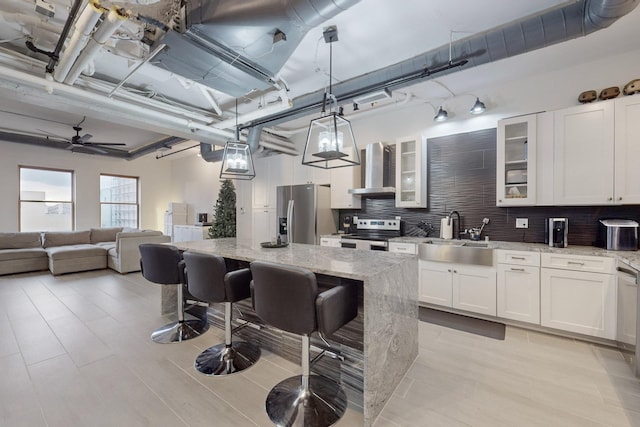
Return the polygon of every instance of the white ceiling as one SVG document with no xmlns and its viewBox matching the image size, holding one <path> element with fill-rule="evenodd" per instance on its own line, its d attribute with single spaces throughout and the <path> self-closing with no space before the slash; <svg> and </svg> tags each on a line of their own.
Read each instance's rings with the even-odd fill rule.
<svg viewBox="0 0 640 427">
<path fill-rule="evenodd" d="M 333 67 L 334 83 L 367 73 L 388 66 L 456 40 L 568 2 L 559 0 L 501 0 L 430 2 L 422 0 L 404 0 L 400 3 L 386 0 L 362 0 L 357 4 L 309 32 L 279 73 L 290 89 L 288 94 L 291 99 L 323 88 L 328 84 L 329 48 L 322 38 L 323 28 L 331 24 L 338 26 L 339 42 L 334 44 Z M 69 137 L 75 134 L 71 126 L 82 122 L 83 133 L 92 133 L 94 142 L 125 142 L 129 151 L 171 135 L 190 137 L 190 129 L 185 125 L 181 132 L 171 130 L 129 112 L 116 114 L 113 109 L 87 108 L 71 100 L 62 104 L 55 91 L 50 97 L 44 88 L 29 91 L 8 80 L 0 72 L 0 127 L 8 131 L 44 135 L 51 134 Z M 559 67 L 592 58 L 593 51 L 622 52 L 627 46 L 635 49 L 633 37 L 616 37 L 616 31 L 627 35 L 640 13 L 636 10 L 631 13 L 634 19 L 623 19 L 608 29 L 606 37 L 588 36 L 589 41 L 572 45 L 572 50 L 546 64 L 541 64 L 539 55 L 526 54 L 507 60 L 508 66 L 498 67 L 491 73 L 455 72 L 435 81 L 427 81 L 411 88 L 412 93 L 426 100 L 436 100 L 449 96 L 451 91 L 458 93 L 479 91 L 484 87 L 550 67 Z M 45 30 L 51 26 L 61 28 L 65 17 L 64 9 L 72 0 L 55 1 L 57 12 L 55 18 L 48 21 L 34 11 L 31 0 L 0 0 L 0 48 L 23 52 L 25 39 L 20 37 L 32 35 L 40 48 L 51 49 L 56 40 L 52 33 Z M 127 83 L 127 87 L 137 89 L 136 94 L 144 94 L 162 102 L 172 99 L 198 109 L 199 113 L 216 122 L 219 118 L 197 85 L 150 64 L 141 67 Z M 94 79 L 118 82 L 140 61 L 133 59 L 142 52 L 138 42 L 118 42 L 116 54 L 103 51 L 95 61 L 96 73 Z M 250 95 L 241 100 L 240 114 L 254 110 L 275 100 L 279 93 L 273 92 L 253 99 Z M 225 110 L 222 118 L 233 117 L 233 97 L 214 91 L 212 95 Z M 164 1 L 159 5 L 146 7 L 161 14 L 170 9 L 171 1 Z M 43 77 L 44 69 L 34 65 L 22 69 L 27 74 Z M 295 128 L 300 120 L 279 125 L 280 129 Z M 20 13 L 26 23 L 20 25 L 11 13 Z M 128 38 L 136 30 L 130 22 L 127 26 Z M 592 38 L 602 45 L 597 47 L 590 43 Z M 123 31 L 118 38 L 126 37 Z M 15 69 L 21 68 L 16 61 Z"/>
</svg>

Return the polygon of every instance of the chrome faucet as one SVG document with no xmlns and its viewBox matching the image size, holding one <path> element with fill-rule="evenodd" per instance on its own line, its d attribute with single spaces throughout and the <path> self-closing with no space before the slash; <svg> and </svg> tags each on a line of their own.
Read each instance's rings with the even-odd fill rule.
<svg viewBox="0 0 640 427">
<path fill-rule="evenodd" d="M 447 225 L 451 225 L 452 218 L 453 214 L 457 215 L 458 222 L 457 220 L 458 228 L 458 233 L 455 232 L 455 224 L 454 222 L 454 227 L 453 234 L 454 238 L 459 239 L 460 235 L 461 217 L 458 211 L 454 210 L 453 210 L 449 213 L 448 218 Z"/>
</svg>

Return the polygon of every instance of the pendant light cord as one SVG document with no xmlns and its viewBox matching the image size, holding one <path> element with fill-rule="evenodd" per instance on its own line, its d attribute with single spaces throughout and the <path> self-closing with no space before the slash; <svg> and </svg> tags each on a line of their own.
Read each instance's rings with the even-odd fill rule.
<svg viewBox="0 0 640 427">
<path fill-rule="evenodd" d="M 240 142 L 240 134 L 238 124 L 238 100 L 236 97 L 235 102 L 235 131 L 236 141 Z"/>
</svg>

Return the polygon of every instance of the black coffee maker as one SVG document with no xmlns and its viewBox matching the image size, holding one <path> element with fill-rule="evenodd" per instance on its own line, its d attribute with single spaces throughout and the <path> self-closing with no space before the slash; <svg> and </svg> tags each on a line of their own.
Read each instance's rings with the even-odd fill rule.
<svg viewBox="0 0 640 427">
<path fill-rule="evenodd" d="M 560 248 L 567 247 L 568 243 L 567 237 L 568 235 L 568 218 L 548 218 L 545 222 L 545 243 L 548 243 L 550 247 L 558 247 Z"/>
</svg>

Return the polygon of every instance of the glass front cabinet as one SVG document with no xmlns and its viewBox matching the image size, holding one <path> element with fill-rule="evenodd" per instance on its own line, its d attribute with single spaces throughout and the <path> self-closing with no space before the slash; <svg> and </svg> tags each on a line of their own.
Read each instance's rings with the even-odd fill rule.
<svg viewBox="0 0 640 427">
<path fill-rule="evenodd" d="M 427 208 L 426 150 L 426 143 L 420 135 L 404 138 L 396 140 L 396 207 L 419 208 Z"/>
<path fill-rule="evenodd" d="M 496 206 L 527 206 L 536 205 L 536 114 L 500 120 L 497 129 Z"/>
</svg>

